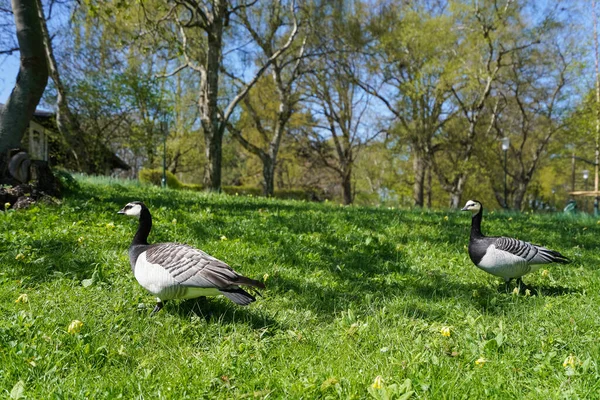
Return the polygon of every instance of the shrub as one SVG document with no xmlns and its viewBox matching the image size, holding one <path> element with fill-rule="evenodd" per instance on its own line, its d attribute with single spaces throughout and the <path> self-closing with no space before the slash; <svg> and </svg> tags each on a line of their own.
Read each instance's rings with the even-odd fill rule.
<svg viewBox="0 0 600 400">
<path fill-rule="evenodd" d="M 138 179 L 143 183 L 149 183 L 154 185 L 161 186 L 162 182 L 163 173 L 162 169 L 143 169 L 139 171 Z M 167 170 L 166 173 L 166 182 L 168 187 L 174 189 L 181 189 L 185 186 L 177 178 L 174 174 Z"/>
</svg>

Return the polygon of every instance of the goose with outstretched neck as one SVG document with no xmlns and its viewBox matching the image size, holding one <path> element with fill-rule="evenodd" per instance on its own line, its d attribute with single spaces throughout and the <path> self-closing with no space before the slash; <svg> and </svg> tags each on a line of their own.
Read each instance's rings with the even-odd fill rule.
<svg viewBox="0 0 600 400">
<path fill-rule="evenodd" d="M 225 263 L 196 248 L 184 244 L 174 243 L 167 243 L 149 244 L 147 240 L 152 227 L 152 218 L 149 210 L 143 202 L 135 201 L 128 204 L 117 213 L 135 217 L 139 219 L 138 229 L 129 248 L 130 263 L 135 277 L 141 286 L 157 297 L 157 303 L 151 314 L 158 312 L 163 307 L 165 300 L 178 299 L 189 299 L 204 296 L 223 295 L 238 305 L 247 305 L 257 300 L 240 286 L 247 286 L 257 288 L 266 288 L 262 282 L 242 276 Z"/>
<path fill-rule="evenodd" d="M 503 237 L 487 237 L 482 234 L 481 227 L 483 208 L 481 202 L 474 200 L 468 200 L 461 211 L 470 211 L 472 215 L 471 231 L 468 250 L 470 258 L 475 265 L 486 272 L 503 278 L 508 289 L 511 280 L 515 278 L 519 292 L 527 289 L 534 290 L 523 283 L 522 276 L 535 271 L 545 264 L 554 263 L 566 264 L 571 261 L 559 252 L 548 249 L 544 247 L 513 238 Z"/>
</svg>

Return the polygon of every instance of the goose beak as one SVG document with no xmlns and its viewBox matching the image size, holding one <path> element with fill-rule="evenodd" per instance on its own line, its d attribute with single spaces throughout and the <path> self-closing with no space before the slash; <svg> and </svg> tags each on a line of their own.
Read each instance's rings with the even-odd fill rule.
<svg viewBox="0 0 600 400">
<path fill-rule="evenodd" d="M 123 209 L 121 209 L 121 210 L 117 212 L 117 214 L 121 214 L 124 215 L 125 214 L 125 210 Z"/>
<path fill-rule="evenodd" d="M 461 211 L 468 211 L 467 207 L 466 206 L 462 208 Z"/>
</svg>

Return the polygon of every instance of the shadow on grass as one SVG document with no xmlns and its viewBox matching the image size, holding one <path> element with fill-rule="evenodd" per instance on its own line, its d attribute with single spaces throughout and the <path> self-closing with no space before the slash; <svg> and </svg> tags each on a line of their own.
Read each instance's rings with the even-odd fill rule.
<svg viewBox="0 0 600 400">
<path fill-rule="evenodd" d="M 184 301 L 178 303 L 173 301 L 167 303 L 161 312 L 169 312 L 180 316 L 186 318 L 193 316 L 199 317 L 210 323 L 215 321 L 226 324 L 236 324 L 240 323 L 249 325 L 253 329 L 271 328 L 282 329 L 286 329 L 280 322 L 274 319 L 257 309 L 253 309 L 252 304 L 248 306 L 237 306 L 233 304 L 226 304 L 225 300 L 214 298 L 198 298 Z M 256 301 L 265 301 L 260 298 Z"/>
</svg>

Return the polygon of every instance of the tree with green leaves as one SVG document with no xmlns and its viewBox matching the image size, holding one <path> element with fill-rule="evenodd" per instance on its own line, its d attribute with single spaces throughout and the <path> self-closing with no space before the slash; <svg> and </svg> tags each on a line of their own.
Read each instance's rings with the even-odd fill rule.
<svg viewBox="0 0 600 400">
<path fill-rule="evenodd" d="M 48 69 L 43 42 L 43 34 L 36 0 L 12 0 L 12 10 L 14 17 L 21 61 L 20 67 L 15 86 L 5 105 L 0 110 L 0 159 L 5 163 L 0 163 L 0 169 L 4 172 L 7 161 L 7 153 L 10 149 L 19 147 L 30 120 L 45 90 L 48 78 Z"/>
</svg>

